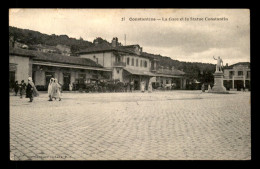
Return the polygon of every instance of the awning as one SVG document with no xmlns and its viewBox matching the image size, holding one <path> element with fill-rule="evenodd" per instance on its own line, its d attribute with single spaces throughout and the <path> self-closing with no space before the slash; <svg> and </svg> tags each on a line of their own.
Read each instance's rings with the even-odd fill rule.
<svg viewBox="0 0 260 169">
<path fill-rule="evenodd" d="M 147 71 L 145 71 L 137 70 L 126 68 L 123 69 L 125 70 L 131 74 L 136 75 L 150 76 L 154 76 L 152 77 L 157 76 L 155 74 Z"/>
<path fill-rule="evenodd" d="M 80 69 L 96 70 L 101 71 L 112 71 L 111 69 L 101 68 L 96 67 L 84 66 L 79 65 L 67 64 L 58 63 L 50 62 L 49 62 L 33 61 L 33 65 L 42 65 L 46 66 L 61 67 L 71 68 Z"/>
<path fill-rule="evenodd" d="M 156 74 L 157 77 L 168 77 L 175 78 L 173 77 L 179 78 L 183 76 L 173 75 L 160 74 Z"/>
</svg>

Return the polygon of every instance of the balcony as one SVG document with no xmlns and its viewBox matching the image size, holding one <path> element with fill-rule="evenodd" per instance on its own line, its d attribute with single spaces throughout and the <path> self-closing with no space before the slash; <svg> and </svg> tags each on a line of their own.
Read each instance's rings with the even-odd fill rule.
<svg viewBox="0 0 260 169">
<path fill-rule="evenodd" d="M 114 62 L 113 66 L 116 67 L 125 67 L 126 65 L 126 63 L 122 62 Z"/>
</svg>

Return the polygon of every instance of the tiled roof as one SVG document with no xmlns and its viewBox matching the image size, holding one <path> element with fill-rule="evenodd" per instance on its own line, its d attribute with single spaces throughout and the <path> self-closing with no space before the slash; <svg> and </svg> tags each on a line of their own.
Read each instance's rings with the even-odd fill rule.
<svg viewBox="0 0 260 169">
<path fill-rule="evenodd" d="M 102 68 L 103 66 L 100 65 L 89 59 L 85 58 L 81 58 L 70 56 L 66 56 L 58 54 L 50 53 L 46 53 L 32 50 L 28 50 L 17 48 L 15 48 L 9 47 L 9 54 L 16 55 L 32 57 L 34 61 L 35 60 L 40 61 L 45 61 L 58 63 L 62 63 L 80 65 L 85 66 L 98 67 Z"/>
<path fill-rule="evenodd" d="M 98 45 L 96 46 L 87 48 L 78 52 L 75 53 L 79 54 L 94 53 L 98 52 L 113 51 L 124 52 L 132 54 L 136 54 L 131 50 L 123 48 L 125 47 L 120 46 L 114 47 L 106 45 Z"/>
<path fill-rule="evenodd" d="M 123 69 L 130 73 L 135 75 L 139 75 L 152 76 L 156 76 L 154 73 L 146 71 L 139 70 L 135 69 L 125 68 Z"/>
<path fill-rule="evenodd" d="M 113 51 L 127 53 L 136 55 L 135 51 L 133 51 L 135 50 L 130 48 L 133 46 L 137 46 L 135 45 L 123 46 L 119 46 L 115 47 L 104 45 L 98 45 L 96 46 L 87 48 L 78 52 L 75 53 L 79 54 L 96 53 L 100 52 Z M 144 52 L 141 52 L 140 55 L 140 57 L 142 57 L 150 59 L 155 59 L 159 57 L 159 55 L 156 55 Z"/>
<path fill-rule="evenodd" d="M 225 68 L 231 69 L 235 66 L 241 65 L 246 66 L 248 66 L 250 69 L 250 62 L 238 62 L 238 63 L 231 65 Z"/>
<path fill-rule="evenodd" d="M 153 54 L 152 54 L 144 52 L 141 52 L 141 55 L 148 58 L 152 59 L 156 59 L 161 56 Z"/>
</svg>

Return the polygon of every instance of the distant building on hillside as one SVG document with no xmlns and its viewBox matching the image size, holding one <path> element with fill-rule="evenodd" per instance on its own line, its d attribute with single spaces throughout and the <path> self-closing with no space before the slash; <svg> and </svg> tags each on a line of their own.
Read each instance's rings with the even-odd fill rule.
<svg viewBox="0 0 260 169">
<path fill-rule="evenodd" d="M 241 90 L 241 88 L 245 87 L 246 89 L 251 90 L 251 86 L 250 83 L 251 79 L 250 74 L 250 63 L 248 62 L 240 62 L 229 66 L 226 66 L 224 69 L 224 85 L 227 89 L 234 90 Z"/>
<path fill-rule="evenodd" d="M 31 45 L 31 47 L 35 50 L 40 51 L 38 52 L 51 53 L 56 53 L 61 54 L 61 53 L 56 47 L 47 45 L 39 44 L 35 45 Z"/>
<path fill-rule="evenodd" d="M 59 44 L 55 46 L 57 47 L 56 48 L 60 51 L 62 55 L 70 56 L 71 54 L 71 50 L 69 46 Z"/>
<path fill-rule="evenodd" d="M 29 46 L 23 43 L 19 42 L 16 40 L 15 40 L 14 36 L 10 36 L 9 39 L 9 47 L 20 48 L 24 49 L 28 49 L 29 47 Z"/>
</svg>

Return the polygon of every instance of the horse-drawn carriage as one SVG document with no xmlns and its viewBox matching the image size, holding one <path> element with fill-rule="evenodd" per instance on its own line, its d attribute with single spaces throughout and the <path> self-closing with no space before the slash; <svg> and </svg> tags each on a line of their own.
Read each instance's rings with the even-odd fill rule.
<svg viewBox="0 0 260 169">
<path fill-rule="evenodd" d="M 79 80 L 74 83 L 74 85 L 73 89 L 82 92 L 84 91 L 88 93 L 91 92 L 125 92 L 128 86 L 128 83 L 124 83 L 119 81 L 120 80 L 115 80 L 97 79 L 88 79 L 88 81 L 86 82 L 79 81 Z"/>
</svg>

